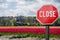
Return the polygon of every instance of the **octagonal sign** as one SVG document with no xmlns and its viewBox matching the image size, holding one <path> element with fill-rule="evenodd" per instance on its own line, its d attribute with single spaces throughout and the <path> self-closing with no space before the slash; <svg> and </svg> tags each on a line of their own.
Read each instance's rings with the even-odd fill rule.
<svg viewBox="0 0 60 40">
<path fill-rule="evenodd" d="M 41 7 L 37 12 L 37 13 L 36 17 L 39 22 L 43 24 L 48 25 L 52 24 L 57 20 L 58 16 L 58 11 L 56 7 L 52 5 L 45 5 Z"/>
</svg>

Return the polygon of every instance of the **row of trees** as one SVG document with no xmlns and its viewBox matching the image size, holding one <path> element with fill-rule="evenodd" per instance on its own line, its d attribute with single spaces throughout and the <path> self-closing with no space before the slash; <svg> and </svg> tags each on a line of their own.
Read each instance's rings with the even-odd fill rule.
<svg viewBox="0 0 60 40">
<path fill-rule="evenodd" d="M 14 17 L 0 17 L 0 26 L 41 26 L 42 24 L 37 21 L 36 18 L 37 17 L 31 17 L 21 16 L 18 16 Z M 60 26 L 60 18 L 53 24 L 51 25 L 53 26 Z"/>
</svg>

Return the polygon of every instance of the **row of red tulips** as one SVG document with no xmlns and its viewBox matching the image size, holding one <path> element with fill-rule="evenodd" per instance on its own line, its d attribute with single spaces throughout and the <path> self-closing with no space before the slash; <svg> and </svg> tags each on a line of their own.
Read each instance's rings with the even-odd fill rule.
<svg viewBox="0 0 60 40">
<path fill-rule="evenodd" d="M 45 34 L 46 32 L 46 28 L 36 27 L 38 28 L 32 27 L 15 27 L 17 28 L 13 27 L 7 27 L 9 28 L 5 27 L 7 28 L 3 27 L 0 27 L 0 32 L 2 32 L 6 33 L 7 32 L 16 33 L 20 32 L 21 33 L 36 33 Z M 50 28 L 50 34 L 57 34 L 55 35 L 60 34 L 60 28 Z"/>
</svg>

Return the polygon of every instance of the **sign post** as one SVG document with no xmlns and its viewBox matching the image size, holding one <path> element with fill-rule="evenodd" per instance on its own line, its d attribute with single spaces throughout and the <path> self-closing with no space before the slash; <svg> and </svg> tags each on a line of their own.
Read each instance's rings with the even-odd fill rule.
<svg viewBox="0 0 60 40">
<path fill-rule="evenodd" d="M 49 40 L 49 25 L 47 25 L 46 28 L 46 40 Z"/>
<path fill-rule="evenodd" d="M 46 40 L 49 40 L 49 25 L 53 24 L 58 18 L 58 11 L 56 7 L 50 4 L 49 5 L 45 5 L 40 8 L 37 12 L 37 16 L 36 17 L 39 22 L 44 25 L 46 25 Z"/>
</svg>

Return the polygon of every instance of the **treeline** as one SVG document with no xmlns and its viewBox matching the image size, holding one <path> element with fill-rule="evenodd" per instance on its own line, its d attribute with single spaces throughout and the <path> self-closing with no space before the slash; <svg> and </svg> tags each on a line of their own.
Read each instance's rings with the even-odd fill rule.
<svg viewBox="0 0 60 40">
<path fill-rule="evenodd" d="M 42 24 L 37 21 L 36 18 L 37 17 L 32 17 L 28 16 L 30 17 L 22 16 L 18 16 L 14 17 L 11 16 L 7 17 L 0 17 L 0 26 L 42 26 Z M 60 17 L 55 23 L 50 26 L 60 26 Z"/>
</svg>

